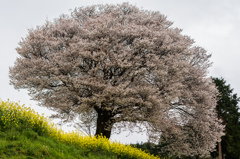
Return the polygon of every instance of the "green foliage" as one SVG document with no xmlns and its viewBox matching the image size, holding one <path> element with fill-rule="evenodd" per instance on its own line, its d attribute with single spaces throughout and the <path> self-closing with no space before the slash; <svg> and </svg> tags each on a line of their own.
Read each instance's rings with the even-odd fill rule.
<svg viewBox="0 0 240 159">
<path fill-rule="evenodd" d="M 155 144 L 148 142 L 144 143 L 142 143 L 132 144 L 132 146 L 140 149 L 146 152 L 165 159 L 211 159 L 208 157 L 204 157 L 194 156 L 190 157 L 192 156 L 183 156 L 179 157 L 175 156 L 168 157 L 168 154 L 166 153 L 161 153 L 160 150 L 162 146 L 161 144 Z"/>
<path fill-rule="evenodd" d="M 157 144 L 157 145 L 153 143 L 147 142 L 143 143 L 131 144 L 131 146 L 135 147 L 144 151 L 153 155 L 166 159 L 174 159 L 177 157 L 171 157 L 173 158 L 168 157 L 168 154 L 166 153 L 160 153 L 160 151 L 161 145 Z"/>
<path fill-rule="evenodd" d="M 225 136 L 222 137 L 221 146 L 222 144 L 222 153 L 225 159 L 240 159 L 240 116 L 238 104 L 240 98 L 237 97 L 237 94 L 233 94 L 233 89 L 231 89 L 230 85 L 227 85 L 225 80 L 222 78 L 212 78 L 217 87 L 219 92 L 217 105 L 218 117 L 223 120 L 223 124 L 226 126 L 225 129 Z M 218 151 L 216 151 L 212 153 L 212 157 L 216 157 L 218 155 Z"/>
<path fill-rule="evenodd" d="M 157 147 L 158 146 L 154 144 L 149 142 L 145 142 L 147 143 L 143 143 L 131 144 L 132 146 L 140 149 L 144 151 L 157 156 L 158 154 L 159 156 L 159 152 Z"/>
</svg>

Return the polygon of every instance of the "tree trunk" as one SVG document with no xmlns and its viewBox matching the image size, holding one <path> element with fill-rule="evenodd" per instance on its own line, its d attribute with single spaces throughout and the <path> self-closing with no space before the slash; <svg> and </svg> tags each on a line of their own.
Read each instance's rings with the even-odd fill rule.
<svg viewBox="0 0 240 159">
<path fill-rule="evenodd" d="M 219 155 L 219 159 L 222 159 L 222 153 L 221 142 L 218 142 L 218 147 Z"/>
<path fill-rule="evenodd" d="M 105 110 L 99 110 L 97 111 L 98 115 L 97 122 L 97 126 L 95 136 L 101 135 L 104 136 L 109 139 L 111 135 L 111 132 L 112 124 L 110 120 L 112 116 L 110 112 Z"/>
<path fill-rule="evenodd" d="M 221 142 L 222 141 L 218 142 L 218 149 L 219 159 L 222 159 L 222 151 Z M 221 119 L 221 113 L 220 115 L 221 111 L 220 107 L 219 106 L 217 110 L 218 112 L 218 119 Z"/>
</svg>

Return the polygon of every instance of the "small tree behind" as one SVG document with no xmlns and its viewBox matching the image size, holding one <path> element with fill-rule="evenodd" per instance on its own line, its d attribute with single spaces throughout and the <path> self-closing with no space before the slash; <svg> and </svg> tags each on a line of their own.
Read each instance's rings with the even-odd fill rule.
<svg viewBox="0 0 240 159">
<path fill-rule="evenodd" d="M 231 89 L 230 85 L 227 85 L 225 80 L 222 78 L 213 78 L 213 80 L 217 87 L 219 91 L 217 106 L 218 117 L 222 119 L 223 120 L 223 124 L 226 125 L 225 130 L 226 134 L 222 137 L 222 141 L 218 143 L 221 147 L 222 151 L 222 158 L 231 159 L 236 158 L 236 159 L 240 158 L 240 116 L 238 104 L 240 98 L 237 97 L 237 94 L 233 94 L 233 89 Z M 217 156 L 219 149 L 219 145 L 218 147 L 218 151 L 213 152 L 211 156 L 216 157 Z"/>
<path fill-rule="evenodd" d="M 215 95 L 217 91 L 210 79 L 206 77 L 208 68 L 210 65 L 209 56 L 203 48 L 194 46 L 194 41 L 187 36 L 182 35 L 180 29 L 171 27 L 172 23 L 163 15 L 158 12 L 153 12 L 139 9 L 127 3 L 118 5 L 97 5 L 86 7 L 76 8 L 70 16 L 64 15 L 52 22 L 48 22 L 44 25 L 30 30 L 26 38 L 22 39 L 17 50 L 20 56 L 10 70 L 11 83 L 18 89 L 28 89 L 31 96 L 42 104 L 59 112 L 58 116 L 69 121 L 74 120 L 75 115 L 90 112 L 97 114 L 96 123 L 96 135 L 102 134 L 110 139 L 112 127 L 117 124 L 121 129 L 127 122 L 140 125 L 139 130 L 145 124 L 151 137 L 158 137 L 155 132 L 165 132 L 179 135 L 178 142 L 170 147 L 173 153 L 179 149 L 183 148 L 183 153 L 200 153 L 205 154 L 212 150 L 222 134 L 222 128 L 214 109 L 216 102 Z M 195 131 L 199 132 L 192 142 L 196 143 L 196 151 L 188 143 L 188 137 L 184 133 Z M 184 125 L 185 129 L 180 128 Z"/>
</svg>

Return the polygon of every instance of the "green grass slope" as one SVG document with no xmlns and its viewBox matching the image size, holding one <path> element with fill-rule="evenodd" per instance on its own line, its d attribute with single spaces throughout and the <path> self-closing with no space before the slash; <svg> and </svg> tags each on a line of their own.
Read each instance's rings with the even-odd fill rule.
<svg viewBox="0 0 240 159">
<path fill-rule="evenodd" d="M 94 152 L 84 148 L 80 148 L 76 146 L 63 143 L 51 137 L 45 136 L 39 136 L 39 134 L 31 129 L 20 131 L 15 131 L 13 128 L 8 130 L 2 131 L 0 133 L 0 158 L 3 159 L 45 159 L 43 158 L 50 159 L 105 159 L 117 159 L 117 157 L 110 153 L 104 153 L 100 151 Z"/>
<path fill-rule="evenodd" d="M 67 133 L 60 128 L 55 125 L 48 119 L 42 116 L 35 112 L 31 109 L 24 106 L 20 106 L 19 104 L 8 101 L 5 102 L 0 100 L 0 159 L 36 159 L 40 158 L 53 159 L 121 159 L 119 158 L 128 159 L 157 159 L 157 157 L 146 153 L 136 148 L 134 148 L 128 145 L 127 146 L 120 143 L 110 141 L 103 137 L 97 137 L 99 138 L 85 136 L 80 133 L 76 131 Z"/>
</svg>

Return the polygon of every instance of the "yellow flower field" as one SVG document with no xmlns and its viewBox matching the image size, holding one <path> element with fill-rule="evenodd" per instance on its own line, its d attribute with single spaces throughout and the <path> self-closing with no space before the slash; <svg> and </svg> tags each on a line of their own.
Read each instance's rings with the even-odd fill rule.
<svg viewBox="0 0 240 159">
<path fill-rule="evenodd" d="M 0 130 L 15 127 L 13 128 L 19 129 L 30 128 L 32 129 L 41 135 L 47 135 L 52 137 L 64 143 L 77 145 L 77 146 L 95 151 L 110 152 L 122 158 L 125 156 L 128 158 L 145 159 L 156 159 L 158 158 L 143 151 L 139 149 L 133 147 L 129 145 L 125 145 L 114 141 L 110 141 L 102 136 L 98 137 L 99 138 L 86 136 L 79 132 L 80 131 L 65 132 L 59 127 L 57 126 L 49 119 L 40 115 L 32 109 L 23 105 L 22 106 L 17 103 L 12 102 L 8 101 L 4 101 L 0 100 Z"/>
</svg>

